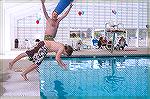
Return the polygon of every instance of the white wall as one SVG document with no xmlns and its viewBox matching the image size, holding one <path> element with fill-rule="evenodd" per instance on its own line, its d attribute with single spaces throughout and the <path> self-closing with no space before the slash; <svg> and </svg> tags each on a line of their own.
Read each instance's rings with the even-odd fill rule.
<svg viewBox="0 0 150 99">
<path fill-rule="evenodd" d="M 16 37 L 17 39 L 17 35 L 18 35 L 16 31 L 17 31 L 16 28 L 17 30 L 16 26 L 17 28 L 17 20 L 24 18 L 25 16 L 29 16 L 34 14 L 35 13 L 39 11 L 37 10 L 39 10 L 41 6 L 40 3 L 19 3 L 21 4 L 15 3 L 4 3 L 5 15 L 4 13 L 5 17 L 5 21 L 4 25 L 5 35 L 4 46 L 5 44 L 4 49 L 6 51 L 10 51 L 12 47 L 13 49 L 14 47 L 14 41 Z"/>
<path fill-rule="evenodd" d="M 2 1 L 0 1 L 0 54 L 4 53 L 3 52 L 3 8 Z"/>
<path fill-rule="evenodd" d="M 73 7 L 73 8 L 67 17 L 61 23 L 60 27 L 60 31 L 58 31 L 58 34 L 56 38 L 57 39 L 61 42 L 66 43 L 66 42 L 70 42 L 69 38 L 69 34 L 65 34 L 65 33 L 69 33 L 70 30 L 68 29 L 73 28 L 91 28 L 92 26 L 93 30 L 95 29 L 102 29 L 104 28 L 104 24 L 110 20 L 115 18 L 115 16 L 111 13 L 111 9 L 115 8 L 118 12 L 118 16 L 117 17 L 118 21 L 125 24 L 125 27 L 130 28 L 137 28 L 138 24 L 138 16 L 137 18 L 138 12 L 138 4 L 136 3 L 121 3 L 117 5 L 115 4 L 117 3 L 111 3 L 110 5 L 110 1 L 96 1 L 100 3 L 99 4 L 91 2 L 91 3 L 86 4 L 86 0 L 85 3 L 76 3 Z M 41 7 L 41 3 L 37 1 L 37 3 L 33 2 L 35 3 L 5 3 L 4 7 L 5 9 L 5 14 L 4 12 L 5 20 L 4 27 L 4 31 L 5 37 L 3 34 L 4 38 L 4 47 L 3 47 L 5 51 L 10 51 L 12 47 L 13 49 L 14 44 L 14 40 L 17 36 L 16 30 L 17 20 L 24 18 L 24 17 L 32 15 L 38 12 L 38 11 Z M 85 14 L 82 16 L 78 16 L 77 14 L 79 10 L 81 10 L 85 11 Z M 139 24 L 141 25 L 144 24 L 145 26 L 145 20 L 143 23 L 143 21 Z M 49 8 L 49 4 L 47 4 L 47 9 Z M 146 17 L 148 16 L 143 16 L 143 19 Z M 63 38 L 60 38 L 60 36 L 63 36 Z M 128 7 L 128 8 L 126 7 L 127 5 Z M 11 37 L 11 41 L 10 39 Z"/>
</svg>

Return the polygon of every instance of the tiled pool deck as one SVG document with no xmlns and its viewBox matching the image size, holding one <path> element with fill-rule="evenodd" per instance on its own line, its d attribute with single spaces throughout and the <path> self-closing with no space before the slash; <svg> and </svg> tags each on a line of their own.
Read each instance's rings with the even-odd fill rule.
<svg viewBox="0 0 150 99">
<path fill-rule="evenodd" d="M 146 48 L 137 49 L 139 48 L 135 49 L 136 48 L 132 49 L 134 48 L 128 48 L 128 49 L 116 51 L 117 50 L 112 51 L 114 52 L 112 53 L 109 51 L 105 49 L 95 49 L 87 50 L 75 51 L 73 54 L 73 56 L 125 56 L 123 55 L 132 56 L 145 55 L 150 54 L 150 49 Z"/>
<path fill-rule="evenodd" d="M 2 67 L 1 69 L 0 67 L 0 71 L 2 71 L 2 73 L 0 73 L 0 82 L 2 83 L 1 86 L 1 94 L 3 99 L 10 99 L 9 96 L 11 96 L 11 99 L 21 99 L 17 96 L 30 96 L 32 97 L 32 99 L 39 99 L 41 98 L 37 96 L 40 96 L 39 84 L 39 80 L 38 73 L 35 71 L 31 73 L 28 75 L 29 79 L 29 81 L 25 81 L 21 78 L 20 73 L 21 72 L 16 72 L 8 70 L 8 62 L 12 60 L 14 58 L 20 53 L 24 51 L 14 51 L 9 53 L 8 53 L 4 55 L 0 55 L 0 63 Z M 150 49 L 146 48 L 138 49 L 134 49 L 128 48 L 128 49 L 117 51 L 112 52 L 114 53 L 110 53 L 108 50 L 104 49 L 95 49 L 87 50 L 89 49 L 84 49 L 80 51 L 74 51 L 73 55 L 70 57 L 95 57 L 102 56 L 100 57 L 113 56 L 144 56 L 149 55 L 150 57 Z M 28 62 L 28 60 L 26 59 L 22 59 L 22 60 L 15 64 L 14 67 L 16 69 L 23 69 L 27 66 L 31 65 L 33 63 Z M 36 97 L 33 97 L 31 96 L 35 96 Z M 15 97 L 16 96 L 18 97 Z M 23 97 L 21 98 L 22 99 Z"/>
</svg>

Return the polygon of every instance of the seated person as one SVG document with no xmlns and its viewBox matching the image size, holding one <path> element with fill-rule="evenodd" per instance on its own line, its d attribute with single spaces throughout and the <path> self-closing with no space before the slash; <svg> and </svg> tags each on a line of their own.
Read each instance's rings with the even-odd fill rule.
<svg viewBox="0 0 150 99">
<path fill-rule="evenodd" d="M 107 45 L 107 49 L 110 49 L 112 45 L 112 41 L 108 41 Z"/>
<path fill-rule="evenodd" d="M 104 38 L 102 46 L 106 46 L 107 44 L 107 40 L 105 36 L 105 40 Z"/>
<path fill-rule="evenodd" d="M 92 39 L 93 46 L 95 46 L 96 47 L 98 43 L 98 41 L 95 36 L 93 40 Z"/>
<path fill-rule="evenodd" d="M 76 47 L 75 50 L 77 51 L 81 50 L 81 48 L 82 44 L 83 44 L 81 40 L 80 40 L 76 43 Z"/>
<path fill-rule="evenodd" d="M 124 37 L 122 36 L 119 41 L 116 47 L 115 48 L 116 50 L 120 50 L 120 49 L 124 50 L 124 47 L 129 45 L 126 44 L 126 41 Z"/>
<path fill-rule="evenodd" d="M 98 43 L 98 49 L 101 48 L 102 50 L 102 46 L 105 46 L 106 47 L 107 42 L 106 37 L 104 40 L 103 37 L 100 37 Z"/>
<path fill-rule="evenodd" d="M 98 49 L 101 48 L 102 50 L 103 38 L 104 37 L 100 37 L 98 41 Z"/>
</svg>

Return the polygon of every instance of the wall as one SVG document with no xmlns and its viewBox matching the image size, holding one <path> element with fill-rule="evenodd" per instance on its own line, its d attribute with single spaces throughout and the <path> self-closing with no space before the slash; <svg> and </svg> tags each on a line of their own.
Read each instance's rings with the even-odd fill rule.
<svg viewBox="0 0 150 99">
<path fill-rule="evenodd" d="M 4 43 L 3 38 L 3 5 L 1 0 L 0 3 L 0 54 L 4 53 L 3 52 L 3 41 Z"/>
</svg>

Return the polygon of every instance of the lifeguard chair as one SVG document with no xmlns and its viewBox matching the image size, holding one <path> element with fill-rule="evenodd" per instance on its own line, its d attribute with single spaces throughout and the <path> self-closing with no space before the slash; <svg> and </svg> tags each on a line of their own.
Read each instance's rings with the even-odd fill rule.
<svg viewBox="0 0 150 99">
<path fill-rule="evenodd" d="M 126 29 L 125 29 L 123 24 L 121 23 L 116 23 L 113 21 L 111 21 L 105 24 L 105 35 L 110 39 L 111 36 L 112 38 L 111 43 L 112 41 L 111 46 L 109 43 L 108 45 L 109 47 L 107 48 L 110 48 L 110 52 L 113 53 L 114 49 L 115 42 L 116 36 L 116 35 L 120 35 L 123 34 L 123 35 L 127 33 Z"/>
</svg>

